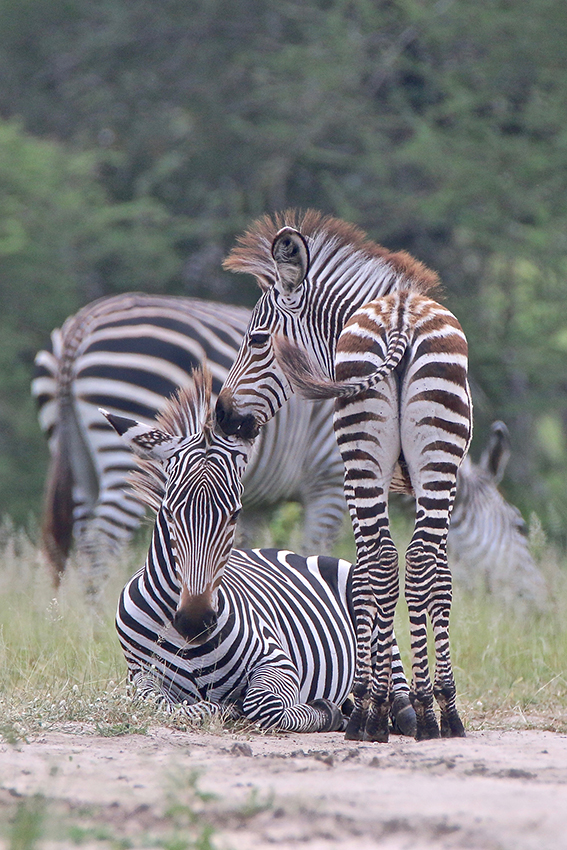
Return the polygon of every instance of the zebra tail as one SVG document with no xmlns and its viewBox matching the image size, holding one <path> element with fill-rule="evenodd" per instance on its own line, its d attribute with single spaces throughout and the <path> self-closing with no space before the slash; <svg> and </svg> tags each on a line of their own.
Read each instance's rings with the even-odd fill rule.
<svg viewBox="0 0 567 850">
<path fill-rule="evenodd" d="M 388 377 L 391 372 L 397 368 L 405 353 L 409 339 L 404 329 L 393 336 L 389 343 L 384 363 L 373 373 L 367 376 L 341 381 L 333 381 L 327 378 L 316 363 L 310 358 L 306 352 L 283 336 L 275 336 L 274 343 L 277 360 L 295 390 L 306 399 L 316 400 L 341 397 L 345 398 L 357 396 L 371 389 Z"/>
<path fill-rule="evenodd" d="M 58 587 L 68 558 L 73 536 L 73 483 L 69 452 L 61 450 L 60 435 L 56 435 L 56 447 L 50 454 L 50 460 L 47 474 L 43 505 L 41 533 L 42 548 L 52 573 L 54 585 Z"/>
</svg>

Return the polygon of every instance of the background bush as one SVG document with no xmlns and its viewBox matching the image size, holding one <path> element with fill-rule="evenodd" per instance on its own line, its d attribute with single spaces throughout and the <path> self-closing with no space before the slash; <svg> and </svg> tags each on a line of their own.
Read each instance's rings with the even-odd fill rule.
<svg viewBox="0 0 567 850">
<path fill-rule="evenodd" d="M 360 0 L 137 0 L 5 0 L 0 7 L 0 291 L 0 509 L 25 522 L 38 510 L 46 457 L 29 396 L 33 357 L 52 329 L 84 303 L 105 294 L 134 289 L 190 294 L 252 305 L 257 295 L 253 282 L 224 275 L 219 264 L 238 233 L 257 215 L 290 206 L 312 206 L 355 222 L 388 247 L 408 249 L 442 274 L 448 304 L 460 318 L 470 339 L 477 440 L 483 442 L 491 420 L 502 417 L 511 429 L 514 453 L 506 485 L 507 495 L 527 513 L 536 510 L 549 534 L 564 542 L 567 526 L 566 369 L 567 66 L 564 61 L 567 20 L 560 0 L 440 0 L 395 0 L 378 3 Z"/>
</svg>

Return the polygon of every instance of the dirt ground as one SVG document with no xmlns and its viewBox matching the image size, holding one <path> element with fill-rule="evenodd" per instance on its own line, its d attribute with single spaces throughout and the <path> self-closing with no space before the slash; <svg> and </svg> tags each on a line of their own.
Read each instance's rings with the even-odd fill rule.
<svg viewBox="0 0 567 850">
<path fill-rule="evenodd" d="M 567 735 L 538 731 L 472 732 L 467 738 L 416 743 L 412 739 L 392 737 L 389 744 L 346 743 L 340 733 L 265 736 L 251 734 L 186 732 L 154 728 L 144 735 L 102 737 L 85 728 L 72 728 L 48 733 L 26 743 L 0 746 L 0 813 L 5 823 L 0 846 L 33 846 L 15 842 L 14 831 L 26 811 L 41 811 L 45 830 L 37 846 L 49 850 L 66 847 L 185 847 L 188 834 L 199 837 L 200 847 L 239 850 L 306 848 L 310 850 L 361 850 L 378 847 L 384 850 L 426 850 L 433 848 L 476 848 L 486 850 L 567 850 Z M 213 800 L 194 793 L 193 771 L 198 771 L 197 790 L 215 794 Z M 211 839 L 207 839 L 206 824 L 215 828 Z"/>
</svg>

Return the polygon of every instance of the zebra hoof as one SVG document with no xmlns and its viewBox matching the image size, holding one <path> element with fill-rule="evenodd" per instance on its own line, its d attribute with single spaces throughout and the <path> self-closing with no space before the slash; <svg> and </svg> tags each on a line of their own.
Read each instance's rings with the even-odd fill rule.
<svg viewBox="0 0 567 850">
<path fill-rule="evenodd" d="M 407 696 L 404 696 L 395 698 L 392 708 L 391 715 L 393 727 L 392 733 L 415 738 L 417 731 L 417 720 L 416 713 Z"/>
<path fill-rule="evenodd" d="M 380 743 L 387 743 L 389 739 L 389 706 L 388 702 L 383 702 L 370 708 L 364 732 L 363 740 Z"/>
<path fill-rule="evenodd" d="M 345 732 L 345 740 L 358 741 L 362 741 L 363 739 L 366 716 L 365 712 L 355 708 L 349 717 Z"/>
<path fill-rule="evenodd" d="M 418 718 L 417 723 L 416 734 L 415 736 L 417 741 L 437 739 L 441 737 L 439 726 L 435 718 L 431 719 L 427 718 L 424 722 L 420 723 Z"/>
<path fill-rule="evenodd" d="M 454 716 L 446 718 L 442 717 L 441 720 L 441 737 L 445 738 L 460 737 L 466 737 L 466 733 L 462 721 L 456 712 Z"/>
<path fill-rule="evenodd" d="M 325 698 L 321 698 L 308 703 L 309 706 L 323 712 L 325 718 L 321 727 L 318 731 L 324 732 L 337 731 L 343 731 L 345 719 L 339 707 Z"/>
</svg>

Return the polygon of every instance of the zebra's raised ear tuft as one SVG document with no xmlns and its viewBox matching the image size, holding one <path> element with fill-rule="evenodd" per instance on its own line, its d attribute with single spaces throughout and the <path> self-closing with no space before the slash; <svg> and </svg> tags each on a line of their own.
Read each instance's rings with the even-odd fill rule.
<svg viewBox="0 0 567 850">
<path fill-rule="evenodd" d="M 504 475 L 511 453 L 509 430 L 503 421 L 498 420 L 492 423 L 489 439 L 479 461 L 479 466 L 490 474 L 494 480 L 495 484 L 499 484 Z"/>
<path fill-rule="evenodd" d="M 135 454 L 143 458 L 150 458 L 158 460 L 165 460 L 176 450 L 183 438 L 178 436 L 173 436 L 153 427 L 132 419 L 111 414 L 104 409 L 98 408 L 115 430 L 129 446 Z"/>
<path fill-rule="evenodd" d="M 276 287 L 279 283 L 285 294 L 290 294 L 302 284 L 308 274 L 310 260 L 307 242 L 300 232 L 290 227 L 283 227 L 276 235 L 272 244 L 272 254 L 276 267 L 277 276 Z"/>
</svg>

